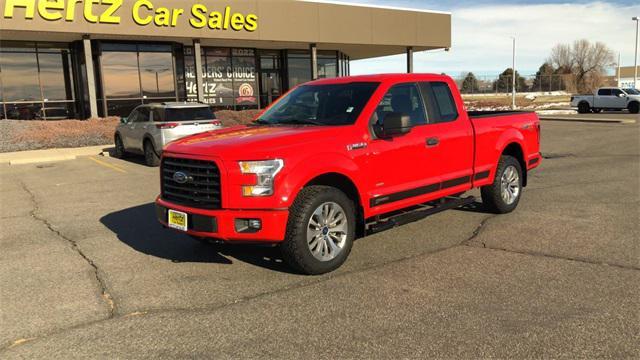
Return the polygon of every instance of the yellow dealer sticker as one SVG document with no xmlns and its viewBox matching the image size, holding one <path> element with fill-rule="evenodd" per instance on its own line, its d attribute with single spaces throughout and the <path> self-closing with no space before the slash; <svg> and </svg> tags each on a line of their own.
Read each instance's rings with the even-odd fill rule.
<svg viewBox="0 0 640 360">
<path fill-rule="evenodd" d="M 169 209 L 168 212 L 168 225 L 169 227 L 183 231 L 187 231 L 187 214 L 183 212 L 178 211 Z"/>
</svg>

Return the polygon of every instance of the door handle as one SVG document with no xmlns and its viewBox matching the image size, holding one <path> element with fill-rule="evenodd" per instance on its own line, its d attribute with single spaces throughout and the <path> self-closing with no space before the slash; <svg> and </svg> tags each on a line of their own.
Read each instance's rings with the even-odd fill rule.
<svg viewBox="0 0 640 360">
<path fill-rule="evenodd" d="M 433 137 L 431 138 L 427 138 L 426 141 L 426 145 L 430 147 L 437 146 L 439 143 L 439 139 L 437 137 Z"/>
</svg>

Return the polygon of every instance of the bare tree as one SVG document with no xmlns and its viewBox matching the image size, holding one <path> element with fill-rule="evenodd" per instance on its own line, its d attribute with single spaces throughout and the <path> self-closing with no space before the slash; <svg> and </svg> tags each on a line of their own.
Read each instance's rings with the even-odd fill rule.
<svg viewBox="0 0 640 360">
<path fill-rule="evenodd" d="M 558 73 L 565 73 L 573 75 L 571 83 L 575 84 L 575 89 L 579 92 L 589 92 L 600 86 L 604 80 L 607 67 L 612 66 L 615 60 L 613 51 L 607 47 L 604 43 L 598 42 L 592 43 L 585 39 L 575 41 L 572 45 L 566 44 L 558 44 L 552 50 L 548 62 L 552 64 Z"/>
</svg>

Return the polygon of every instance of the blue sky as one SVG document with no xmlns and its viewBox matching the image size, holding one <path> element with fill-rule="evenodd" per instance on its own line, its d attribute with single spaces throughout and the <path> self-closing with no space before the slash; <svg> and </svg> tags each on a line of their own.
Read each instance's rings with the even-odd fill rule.
<svg viewBox="0 0 640 360">
<path fill-rule="evenodd" d="M 443 72 L 456 76 L 463 72 L 470 71 L 480 75 L 494 75 L 511 66 L 512 46 L 510 36 L 518 38 L 516 69 L 525 75 L 534 73 L 548 56 L 551 48 L 558 43 L 568 43 L 581 38 L 606 43 L 616 54 L 620 53 L 622 66 L 632 66 L 634 61 L 635 23 L 630 17 L 640 16 L 640 1 L 586 1 L 576 2 L 552 0 L 538 1 L 509 0 L 505 1 L 467 0 L 453 2 L 425 0 L 343 0 L 346 2 L 445 11 L 452 13 L 452 47 L 450 52 L 437 51 L 416 53 L 415 62 L 416 72 Z M 352 62 L 352 74 L 404 71 L 405 61 L 402 56 L 386 57 Z"/>
</svg>

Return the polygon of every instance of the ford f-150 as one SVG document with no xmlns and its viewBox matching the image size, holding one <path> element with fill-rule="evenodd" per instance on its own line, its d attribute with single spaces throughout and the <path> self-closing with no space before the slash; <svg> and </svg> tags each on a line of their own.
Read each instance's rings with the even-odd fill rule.
<svg viewBox="0 0 640 360">
<path fill-rule="evenodd" d="M 534 112 L 467 112 L 454 81 L 447 76 L 428 74 L 391 74 L 345 77 L 312 81 L 294 88 L 259 115 L 252 124 L 210 131 L 178 140 L 165 147 L 161 161 L 161 192 L 156 201 L 157 218 L 164 226 L 182 231 L 196 238 L 232 242 L 247 242 L 279 245 L 285 261 L 302 273 L 317 274 L 331 271 L 343 264 L 350 252 L 355 238 L 376 230 L 389 228 L 446 209 L 469 204 L 474 198 L 460 195 L 474 188 L 480 188 L 483 207 L 497 213 L 508 213 L 516 208 L 526 185 L 529 171 L 540 164 L 540 123 Z"/>
<path fill-rule="evenodd" d="M 571 97 L 571 106 L 577 108 L 579 113 L 599 112 L 603 110 L 629 110 L 630 113 L 637 114 L 640 110 L 640 91 L 632 88 L 615 88 L 608 87 L 599 89 L 592 95 L 575 95 Z"/>
</svg>

